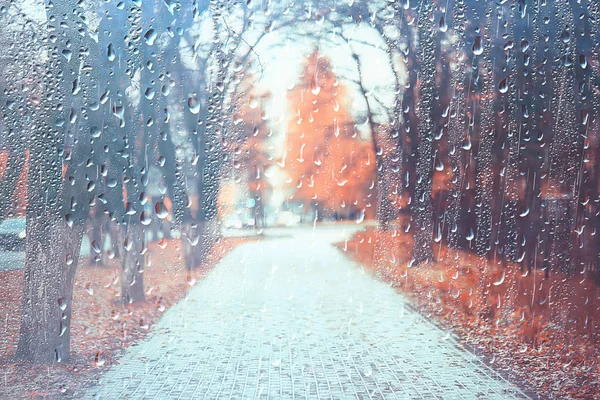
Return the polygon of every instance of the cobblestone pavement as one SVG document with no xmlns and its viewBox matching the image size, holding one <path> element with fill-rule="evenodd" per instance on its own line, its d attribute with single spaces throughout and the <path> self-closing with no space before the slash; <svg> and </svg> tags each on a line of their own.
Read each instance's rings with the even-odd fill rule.
<svg viewBox="0 0 600 400">
<path fill-rule="evenodd" d="M 350 227 L 287 230 L 286 235 L 240 246 L 223 259 L 215 269 L 189 292 L 187 299 L 168 310 L 147 340 L 129 349 L 119 364 L 106 373 L 97 386 L 90 389 L 84 398 L 189 399 L 249 399 L 260 398 L 283 399 L 497 399 L 528 398 L 515 387 L 497 375 L 472 354 L 459 348 L 453 338 L 405 307 L 403 298 L 387 285 L 371 277 L 330 244 L 348 237 L 352 232 Z"/>
</svg>

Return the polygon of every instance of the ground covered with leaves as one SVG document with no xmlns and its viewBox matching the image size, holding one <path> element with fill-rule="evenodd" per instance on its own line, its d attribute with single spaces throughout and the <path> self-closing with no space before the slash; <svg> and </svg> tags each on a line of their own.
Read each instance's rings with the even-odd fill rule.
<svg viewBox="0 0 600 400">
<path fill-rule="evenodd" d="M 225 255 L 235 246 L 249 240 L 248 238 L 224 238 L 217 242 L 206 263 L 191 271 L 184 269 L 180 240 L 166 240 L 149 244 L 150 265 L 144 270 L 144 282 L 146 290 L 146 302 L 123 304 L 120 293 L 120 264 L 118 259 L 106 260 L 103 266 L 96 265 L 91 259 L 83 259 L 76 273 L 71 334 L 71 362 L 48 365 L 34 365 L 30 363 L 14 361 L 14 356 L 18 341 L 21 305 L 21 292 L 23 284 L 23 270 L 0 272 L 0 306 L 4 326 L 0 328 L 0 399 L 38 399 L 68 397 L 80 397 L 84 392 L 86 387 L 95 382 L 103 372 L 118 362 L 125 349 L 145 337 L 167 309 L 183 298 L 188 290 L 199 280 Z"/>
<path fill-rule="evenodd" d="M 516 265 L 504 263 L 496 265 L 469 252 L 451 249 L 442 244 L 434 246 L 437 261 L 411 267 L 412 238 L 401 229 L 385 231 L 369 228 L 364 232 L 359 232 L 350 240 L 338 244 L 339 248 L 358 261 L 372 273 L 406 295 L 415 309 L 455 334 L 461 342 L 486 358 L 493 368 L 510 377 L 543 398 L 552 399 L 600 399 L 600 292 L 592 277 L 582 275 L 574 277 L 552 275 L 545 280 L 542 270 L 528 273 Z"/>
</svg>

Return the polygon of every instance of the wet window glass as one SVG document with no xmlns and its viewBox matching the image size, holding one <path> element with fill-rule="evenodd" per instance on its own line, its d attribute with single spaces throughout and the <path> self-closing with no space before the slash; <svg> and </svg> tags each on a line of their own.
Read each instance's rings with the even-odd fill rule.
<svg viewBox="0 0 600 400">
<path fill-rule="evenodd" d="M 600 3 L 594 0 L 187 0 L 0 0 L 0 398 L 136 398 L 525 399 L 600 399 Z"/>
</svg>

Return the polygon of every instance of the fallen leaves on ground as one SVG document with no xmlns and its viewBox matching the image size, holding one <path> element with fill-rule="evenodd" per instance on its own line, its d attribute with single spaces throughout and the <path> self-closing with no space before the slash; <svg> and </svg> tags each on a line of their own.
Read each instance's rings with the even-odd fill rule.
<svg viewBox="0 0 600 400">
<path fill-rule="evenodd" d="M 379 278 L 391 284 L 408 297 L 413 307 L 445 329 L 453 330 L 461 341 L 486 357 L 495 369 L 512 377 L 544 398 L 559 399 L 600 399 L 600 292 L 592 278 L 583 276 L 569 277 L 553 274 L 545 280 L 542 271 L 527 272 L 512 264 L 496 265 L 469 252 L 449 248 L 443 244 L 435 245 L 436 261 L 421 266 L 410 266 L 413 242 L 412 237 L 401 229 L 386 231 L 369 228 L 337 246 Z"/>
<path fill-rule="evenodd" d="M 63 396 L 80 397 L 85 388 L 96 381 L 103 372 L 118 362 L 126 348 L 144 338 L 167 309 L 183 298 L 188 290 L 199 280 L 225 255 L 234 247 L 248 240 L 248 238 L 224 238 L 217 242 L 206 263 L 191 271 L 186 270 L 181 256 L 181 240 L 170 240 L 149 244 L 150 264 L 144 271 L 144 282 L 146 290 L 146 302 L 123 304 L 120 295 L 120 263 L 119 259 L 105 260 L 104 265 L 95 265 L 91 259 L 84 259 L 76 272 L 71 333 L 71 362 L 48 365 L 35 365 L 25 362 L 15 362 L 13 358 L 18 340 L 23 280 L 23 270 L 0 272 L 0 304 L 4 328 L 0 332 L 0 399 L 42 399 Z"/>
</svg>

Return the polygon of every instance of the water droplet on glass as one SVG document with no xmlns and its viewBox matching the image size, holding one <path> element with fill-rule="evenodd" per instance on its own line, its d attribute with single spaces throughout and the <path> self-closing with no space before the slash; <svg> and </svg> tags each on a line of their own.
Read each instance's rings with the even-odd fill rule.
<svg viewBox="0 0 600 400">
<path fill-rule="evenodd" d="M 498 88 L 499 92 L 503 94 L 507 93 L 508 89 L 508 82 L 506 78 L 499 83 Z"/>
<path fill-rule="evenodd" d="M 233 117 L 233 122 L 234 126 L 240 125 L 243 121 L 243 119 L 241 115 L 239 114 L 234 114 Z"/>
<path fill-rule="evenodd" d="M 481 36 L 476 36 L 472 48 L 474 56 L 475 55 L 479 55 L 483 54 L 483 49 L 482 40 Z"/>
<path fill-rule="evenodd" d="M 364 221 L 365 217 L 365 209 L 361 209 L 358 213 L 356 217 L 355 223 L 360 224 Z"/>
<path fill-rule="evenodd" d="M 448 30 L 448 26 L 445 20 L 445 18 L 446 17 L 442 16 L 439 21 L 439 29 L 441 32 L 445 32 Z"/>
<path fill-rule="evenodd" d="M 112 44 L 112 43 L 108 45 L 107 53 L 107 57 L 109 61 L 114 61 L 116 57 L 116 53 Z"/>
<path fill-rule="evenodd" d="M 165 219 L 168 215 L 168 211 L 163 202 L 156 202 L 155 207 L 155 212 L 158 218 L 163 219 Z"/>
<path fill-rule="evenodd" d="M 146 226 L 150 225 L 151 221 L 151 217 L 150 213 L 146 211 L 142 211 L 140 215 L 140 222 L 143 223 L 141 224 Z"/>
<path fill-rule="evenodd" d="M 147 44 L 151 46 L 154 44 L 155 40 L 157 37 L 157 33 L 154 29 L 150 28 L 144 35 L 144 38 Z"/>
<path fill-rule="evenodd" d="M 567 43 L 570 41 L 570 34 L 568 30 L 569 29 L 565 29 L 560 36 L 560 40 L 564 43 L 566 44 Z"/>
<path fill-rule="evenodd" d="M 200 110 L 200 103 L 196 97 L 194 96 L 188 98 L 188 107 L 189 111 L 193 114 L 199 114 Z"/>
<path fill-rule="evenodd" d="M 67 61 L 68 63 L 71 59 L 72 55 L 72 51 L 68 49 L 64 49 L 62 52 L 63 55 Z"/>
<path fill-rule="evenodd" d="M 104 365 L 105 363 L 105 358 L 102 352 L 103 351 L 98 351 L 95 356 L 94 359 L 94 364 L 98 367 L 100 367 Z"/>
</svg>

